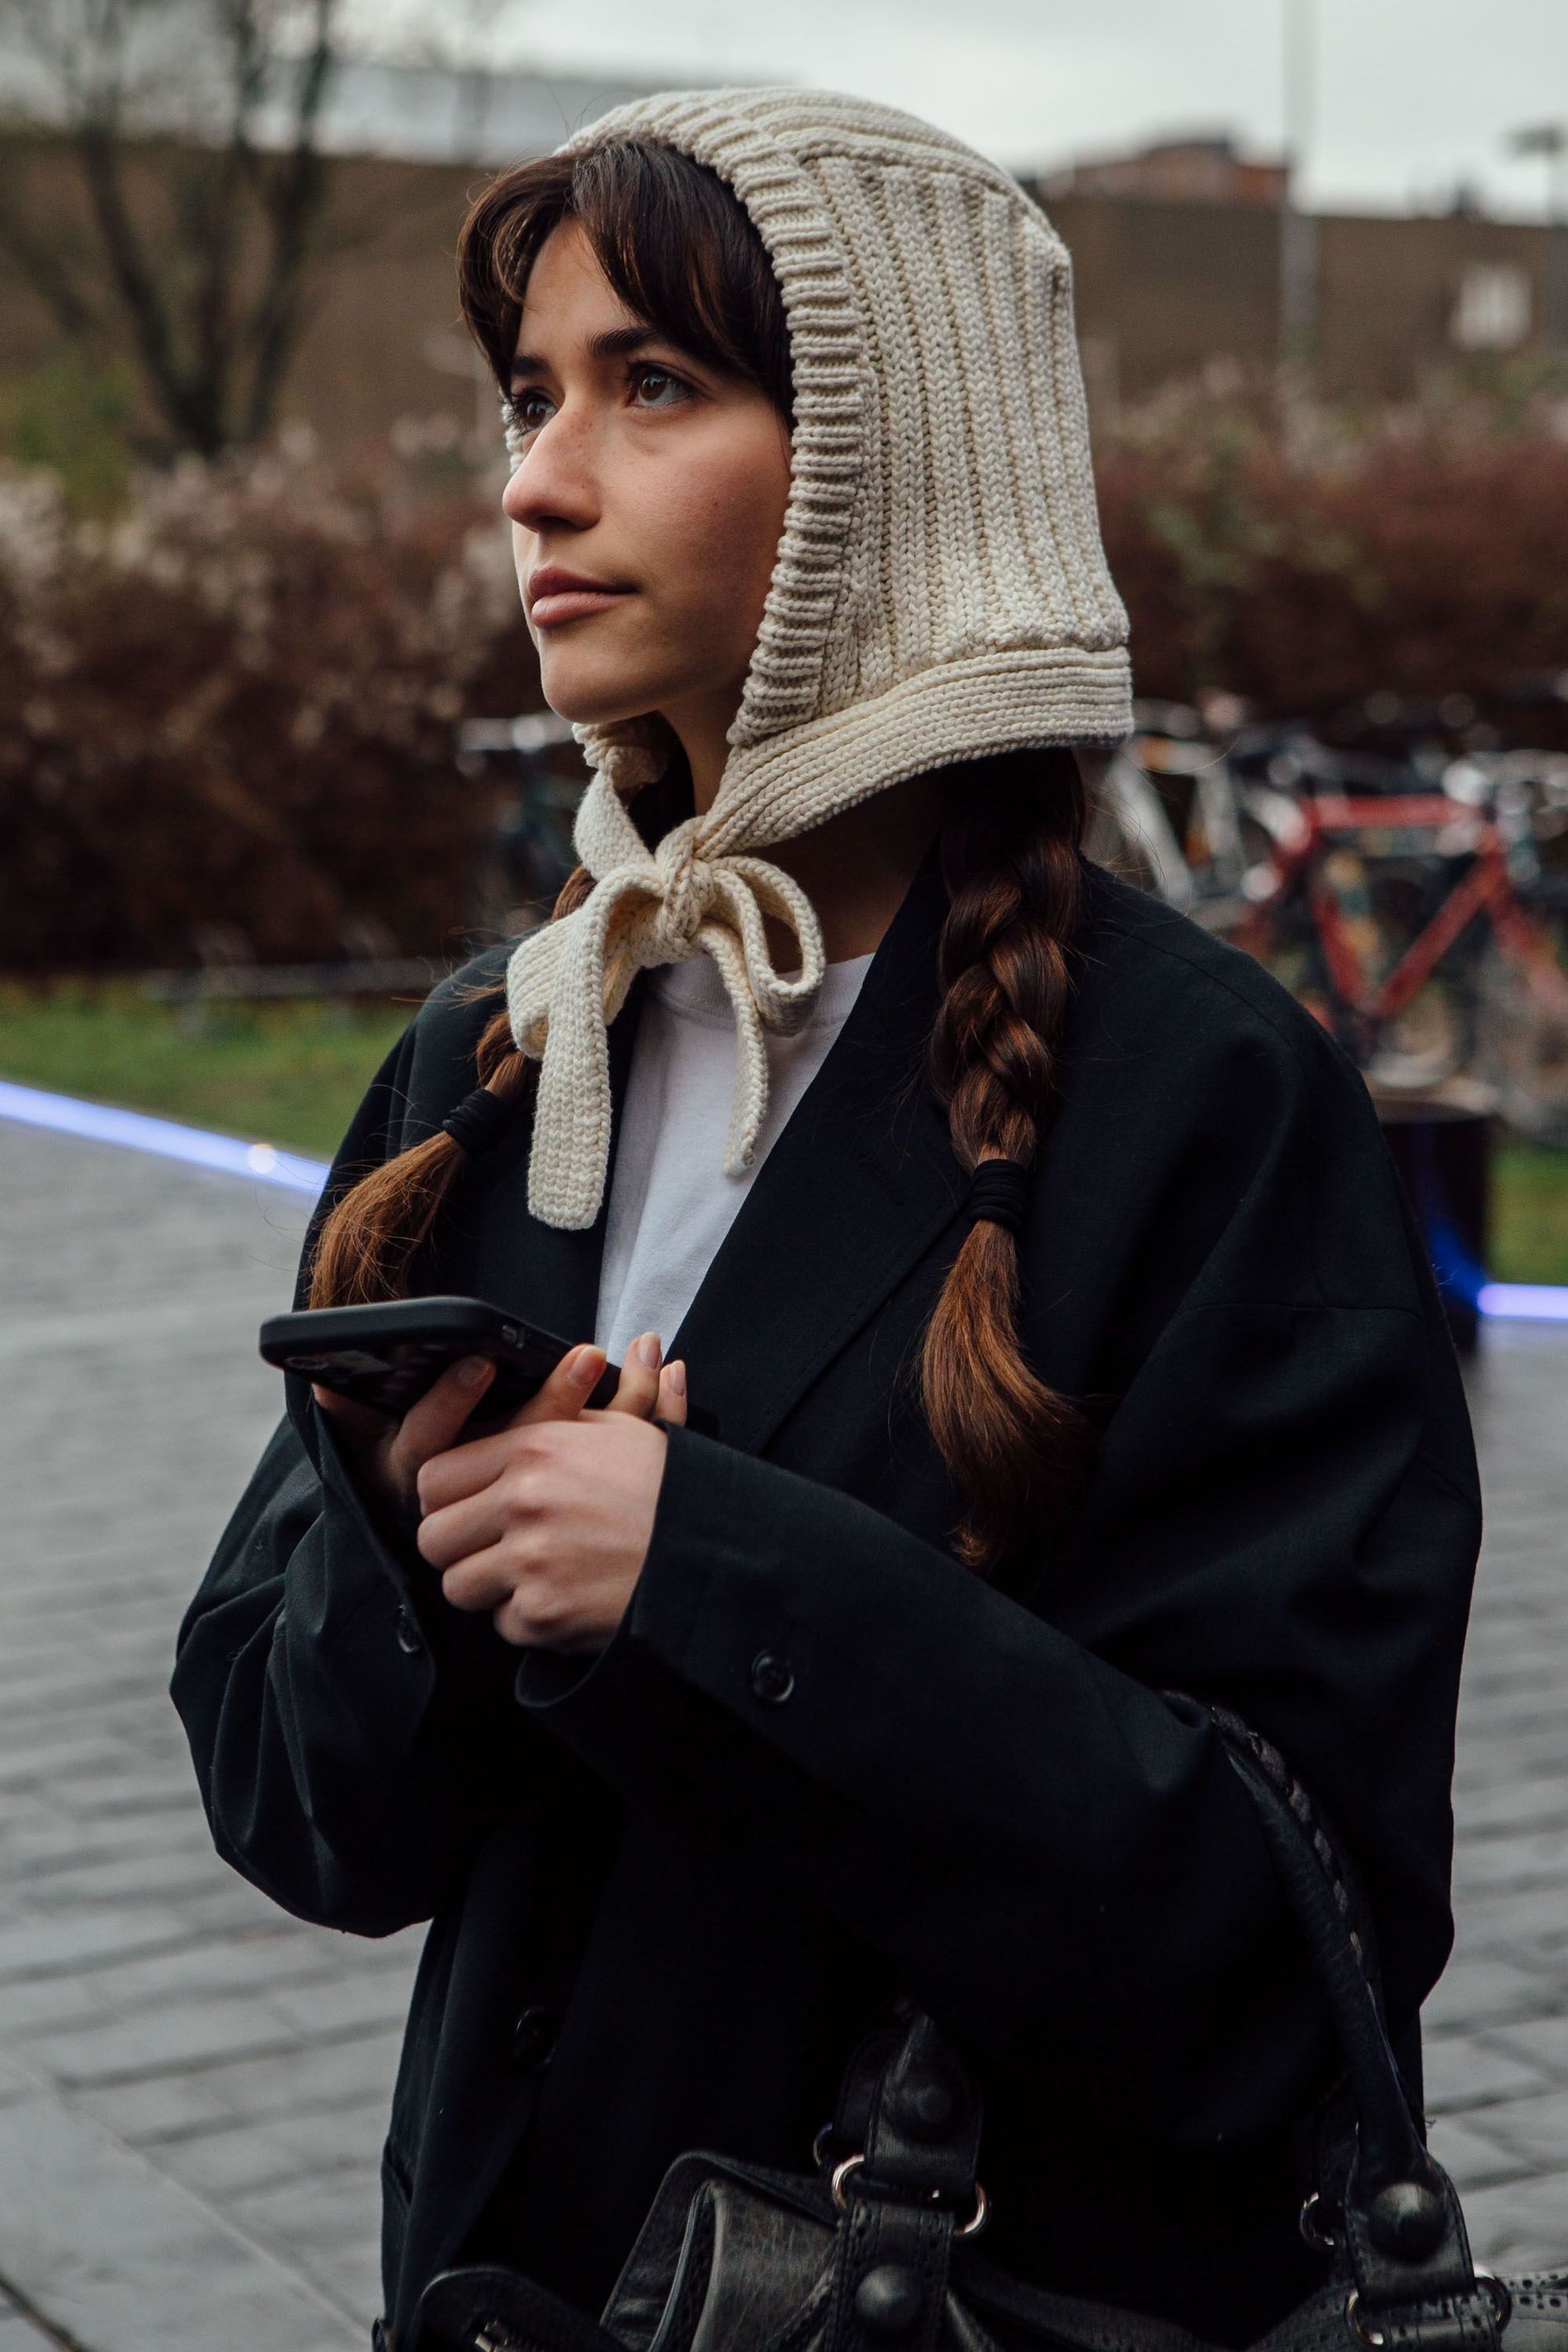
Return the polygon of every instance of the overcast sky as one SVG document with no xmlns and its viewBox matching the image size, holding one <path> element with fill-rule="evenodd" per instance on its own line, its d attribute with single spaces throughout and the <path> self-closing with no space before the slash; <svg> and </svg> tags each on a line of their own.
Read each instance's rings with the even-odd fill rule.
<svg viewBox="0 0 1568 2352">
<path fill-rule="evenodd" d="M 925 114 L 1015 166 L 1057 162 L 1184 130 L 1231 128 L 1257 151 L 1279 150 L 1283 124 L 1282 18 L 1291 5 L 1316 16 L 1316 55 L 1307 185 L 1318 206 L 1396 208 L 1446 205 L 1463 180 L 1501 211 L 1539 215 L 1544 205 L 1545 166 L 1509 159 L 1502 143 L 1512 128 L 1544 120 L 1568 121 L 1568 6 L 1563 0 L 440 0 L 442 20 L 493 21 L 497 45 L 510 59 L 677 82 L 685 78 L 799 81 L 850 89 Z M 383 48 L 424 0 L 353 0 L 361 34 Z"/>
</svg>

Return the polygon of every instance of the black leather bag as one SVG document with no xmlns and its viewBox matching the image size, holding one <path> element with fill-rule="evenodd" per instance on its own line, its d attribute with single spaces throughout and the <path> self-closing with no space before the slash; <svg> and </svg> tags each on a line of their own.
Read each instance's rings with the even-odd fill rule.
<svg viewBox="0 0 1568 2352">
<path fill-rule="evenodd" d="M 489 2266 L 451 2270 L 432 2280 L 422 2300 L 416 2352 L 1212 2352 L 1186 2329 L 1144 2315 L 1042 2291 L 987 2263 L 979 2244 L 987 2206 L 977 2175 L 982 2110 L 965 2069 L 928 2015 L 905 2003 L 891 2024 L 867 2037 L 849 2064 L 833 2127 L 819 2139 L 817 2176 L 776 2171 L 697 2151 L 671 2165 L 598 2324 L 516 2273 Z M 1237 1719 L 1214 1709 L 1228 1758 L 1252 1797 L 1290 1906 L 1314 1956 L 1345 2063 L 1344 2077 L 1318 2119 L 1318 2182 L 1301 2214 L 1303 2233 L 1329 2260 L 1327 2283 L 1257 2346 L 1254 2352 L 1568 2352 L 1568 2272 L 1507 2284 L 1474 2267 L 1457 2192 L 1426 2148 L 1383 2026 L 1371 1944 L 1351 1872 L 1278 1752 Z"/>
</svg>

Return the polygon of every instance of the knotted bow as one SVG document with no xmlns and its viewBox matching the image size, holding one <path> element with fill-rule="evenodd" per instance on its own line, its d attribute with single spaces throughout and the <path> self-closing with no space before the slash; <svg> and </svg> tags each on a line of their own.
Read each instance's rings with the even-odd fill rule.
<svg viewBox="0 0 1568 2352">
<path fill-rule="evenodd" d="M 592 1226 L 603 1199 L 609 1156 L 612 1115 L 607 1030 L 638 971 L 710 954 L 719 969 L 737 1022 L 736 1078 L 723 1170 L 739 1176 L 751 1161 L 769 1094 L 764 1028 L 793 1034 L 807 1020 L 821 986 L 826 963 L 820 927 L 808 898 L 786 873 L 760 858 L 723 849 L 722 839 L 741 829 L 709 812 L 678 824 L 649 851 L 609 779 L 600 772 L 584 793 L 574 828 L 574 846 L 596 886 L 578 910 L 530 934 L 512 953 L 506 976 L 512 1035 L 522 1051 L 542 1060 L 529 1176 L 528 1207 L 538 1219 L 560 1228 Z M 769 954 L 763 919 L 770 914 L 786 924 L 800 944 L 801 970 L 782 978 Z"/>
</svg>

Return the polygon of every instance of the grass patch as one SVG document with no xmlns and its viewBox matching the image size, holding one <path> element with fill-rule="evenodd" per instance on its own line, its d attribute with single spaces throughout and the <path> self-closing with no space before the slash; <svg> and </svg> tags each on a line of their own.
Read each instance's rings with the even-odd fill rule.
<svg viewBox="0 0 1568 2352">
<path fill-rule="evenodd" d="M 43 989 L 0 983 L 0 1076 L 47 1089 L 129 1108 L 328 1158 L 334 1150 L 376 1067 L 416 1009 L 413 1003 L 368 1004 L 312 1001 L 216 1004 L 199 1013 L 148 1002 L 135 982 L 58 982 Z"/>
<path fill-rule="evenodd" d="M 1511 1282 L 1568 1285 L 1568 1150 L 1510 1141 L 1500 1143 L 1493 1158 L 1491 1229 L 1489 1270 L 1496 1279 Z"/>
</svg>

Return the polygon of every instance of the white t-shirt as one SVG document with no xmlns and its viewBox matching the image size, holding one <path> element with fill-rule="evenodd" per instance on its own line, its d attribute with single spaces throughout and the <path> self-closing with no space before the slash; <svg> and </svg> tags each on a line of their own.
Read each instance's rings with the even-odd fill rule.
<svg viewBox="0 0 1568 2352">
<path fill-rule="evenodd" d="M 614 1162 L 595 1336 L 615 1365 L 645 1330 L 657 1331 L 667 1351 L 758 1170 L 823 1061 L 852 1007 L 872 959 L 869 954 L 829 965 L 807 1025 L 791 1037 L 764 1031 L 770 1074 L 769 1099 L 751 1167 L 738 1178 L 722 1171 L 735 1076 L 735 1020 L 715 962 L 703 955 L 651 971 L 639 1021 Z"/>
</svg>

